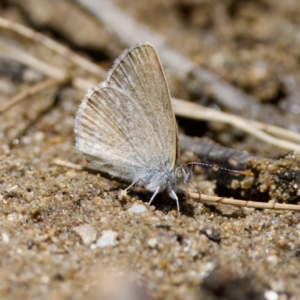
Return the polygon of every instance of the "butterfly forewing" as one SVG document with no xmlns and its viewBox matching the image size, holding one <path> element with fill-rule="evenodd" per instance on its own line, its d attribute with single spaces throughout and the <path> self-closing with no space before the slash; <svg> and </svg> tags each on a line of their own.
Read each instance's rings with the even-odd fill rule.
<svg viewBox="0 0 300 300">
<path fill-rule="evenodd" d="M 132 101 L 138 103 L 146 114 L 151 120 L 152 125 L 157 137 L 161 141 L 159 146 L 156 150 L 166 154 L 170 160 L 170 164 L 173 168 L 179 154 L 178 152 L 177 129 L 175 117 L 171 104 L 171 99 L 169 90 L 161 63 L 156 51 L 149 43 L 141 43 L 126 51 L 116 60 L 115 64 L 109 74 L 107 81 L 109 86 L 116 86 L 129 96 Z"/>
</svg>

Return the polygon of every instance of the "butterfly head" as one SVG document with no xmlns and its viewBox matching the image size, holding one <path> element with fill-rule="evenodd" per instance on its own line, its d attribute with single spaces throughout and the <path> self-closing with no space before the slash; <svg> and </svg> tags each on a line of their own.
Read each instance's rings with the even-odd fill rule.
<svg viewBox="0 0 300 300">
<path fill-rule="evenodd" d="M 193 173 L 192 168 L 187 165 L 181 165 L 177 167 L 176 167 L 174 171 L 174 173 L 175 181 L 176 185 L 181 184 L 186 184 L 191 180 Z"/>
</svg>

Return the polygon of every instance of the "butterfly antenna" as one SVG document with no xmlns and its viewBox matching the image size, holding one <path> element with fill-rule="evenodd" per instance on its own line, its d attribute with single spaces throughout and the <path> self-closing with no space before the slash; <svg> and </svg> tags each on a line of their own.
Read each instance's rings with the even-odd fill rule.
<svg viewBox="0 0 300 300">
<path fill-rule="evenodd" d="M 222 167 L 219 167 L 219 166 L 206 163 L 198 162 L 192 162 L 185 164 L 188 166 L 200 165 L 204 166 L 211 167 L 227 171 L 242 175 L 249 176 L 253 176 L 254 174 L 250 171 L 242 171 L 230 169 Z"/>
</svg>

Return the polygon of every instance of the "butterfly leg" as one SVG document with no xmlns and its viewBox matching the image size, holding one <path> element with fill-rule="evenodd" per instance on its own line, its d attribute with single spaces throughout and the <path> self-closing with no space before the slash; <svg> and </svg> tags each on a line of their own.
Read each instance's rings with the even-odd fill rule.
<svg viewBox="0 0 300 300">
<path fill-rule="evenodd" d="M 132 188 L 135 184 L 141 180 L 142 179 L 139 179 L 135 181 L 131 184 L 125 189 L 126 192 Z"/>
<path fill-rule="evenodd" d="M 148 204 L 151 205 L 152 202 L 159 191 L 160 189 L 160 187 L 158 187 L 152 196 Z"/>
<path fill-rule="evenodd" d="M 136 184 L 141 180 L 142 182 L 143 180 L 141 179 L 139 179 L 135 181 L 131 184 L 124 190 L 121 190 L 119 194 L 121 197 L 127 196 L 127 192 Z"/>
<path fill-rule="evenodd" d="M 180 215 L 180 211 L 179 202 L 178 198 L 175 192 L 171 189 L 169 189 L 169 192 L 168 190 L 170 197 L 172 197 L 176 202 L 177 208 L 177 212 L 179 216 Z"/>
<path fill-rule="evenodd" d="M 146 182 L 142 179 L 139 179 L 135 181 L 127 187 L 124 191 L 127 192 L 129 190 L 140 181 L 142 181 L 144 183 Z"/>
</svg>

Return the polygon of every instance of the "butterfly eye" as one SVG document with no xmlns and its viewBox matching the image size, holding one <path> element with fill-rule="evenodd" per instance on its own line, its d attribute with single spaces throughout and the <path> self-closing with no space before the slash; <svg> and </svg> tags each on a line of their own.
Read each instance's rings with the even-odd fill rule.
<svg viewBox="0 0 300 300">
<path fill-rule="evenodd" d="M 184 176 L 183 175 L 182 169 L 178 169 L 176 172 L 176 178 L 180 179 Z"/>
</svg>

